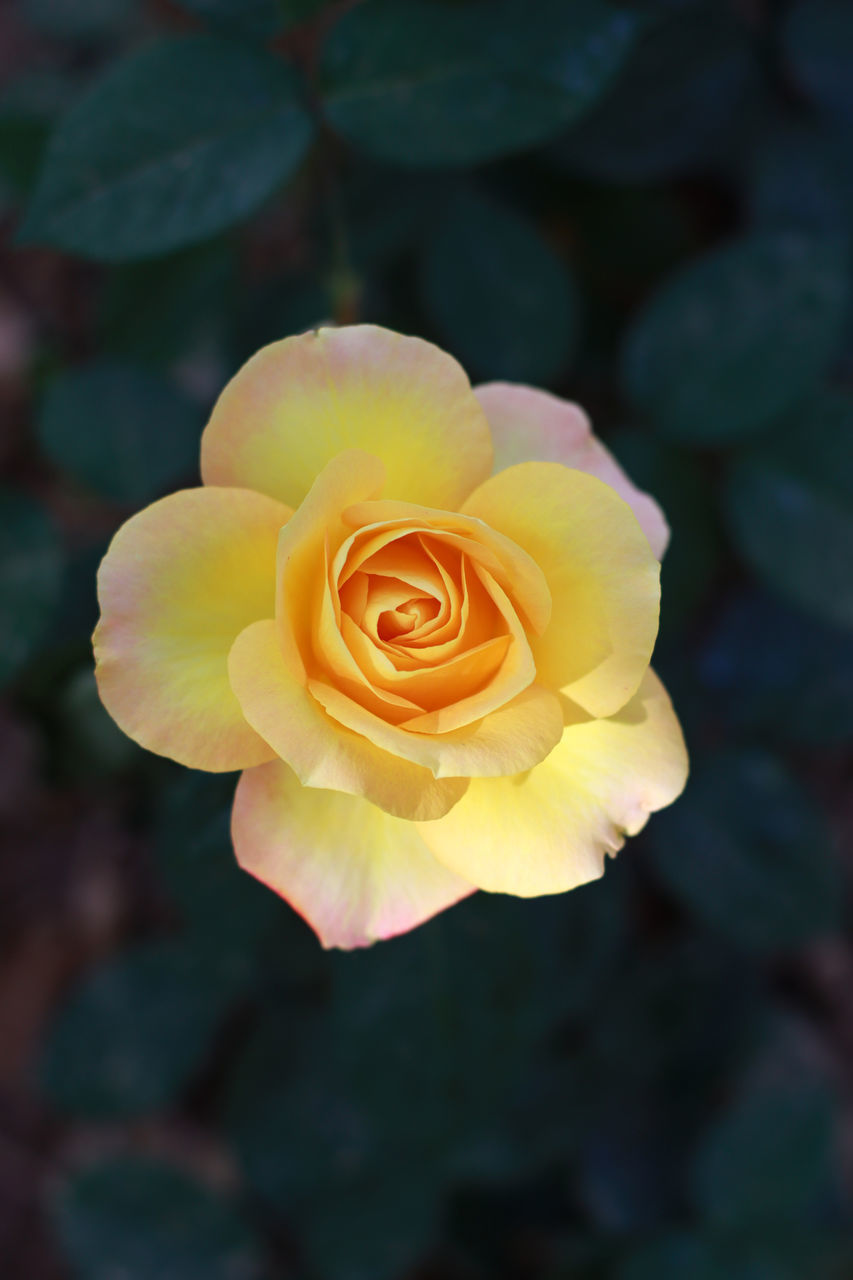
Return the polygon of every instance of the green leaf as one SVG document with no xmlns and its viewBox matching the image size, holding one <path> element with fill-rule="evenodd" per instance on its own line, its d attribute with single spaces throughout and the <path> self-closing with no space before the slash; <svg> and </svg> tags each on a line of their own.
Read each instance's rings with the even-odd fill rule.
<svg viewBox="0 0 853 1280">
<path fill-rule="evenodd" d="M 58 600 L 61 588 L 62 560 L 59 539 L 51 521 L 41 507 L 27 497 L 0 489 L 0 684 L 8 680 L 31 655 L 42 638 Z"/>
<path fill-rule="evenodd" d="M 450 181 L 445 175 L 418 171 L 406 172 L 360 160 L 351 166 L 342 194 L 343 205 L 347 209 L 351 256 L 356 270 L 369 273 L 386 267 L 407 252 L 416 248 L 444 210 Z"/>
<path fill-rule="evenodd" d="M 760 592 L 737 596 L 717 618 L 699 657 L 699 673 L 702 683 L 738 736 L 753 735 L 762 737 L 768 742 L 783 742 L 797 746 L 823 746 L 853 742 L 853 652 L 848 631 L 830 627 L 787 607 Z"/>
<path fill-rule="evenodd" d="M 853 397 L 845 393 L 824 393 L 801 410 L 796 421 L 735 464 L 726 491 L 725 511 L 731 536 L 740 554 L 766 584 L 802 608 L 831 623 L 853 627 Z"/>
<path fill-rule="evenodd" d="M 338 1063 L 337 1044 L 329 1023 L 314 1027 L 292 1009 L 284 1028 L 279 1011 L 262 1025 L 237 1064 L 231 1085 L 226 1121 L 249 1180 L 268 1204 L 280 1213 L 297 1215 L 300 1232 L 312 1263 L 327 1280 L 391 1280 L 408 1271 L 425 1250 L 436 1225 L 440 1175 L 405 1138 L 395 1146 L 384 1143 L 375 1118 L 354 1093 Z"/>
<path fill-rule="evenodd" d="M 27 20 L 32 26 L 54 38 L 89 43 L 107 42 L 129 32 L 140 17 L 140 0 L 22 0 L 21 6 Z"/>
<path fill-rule="evenodd" d="M 615 1280 L 684 1280 L 688 1277 L 692 1280 L 747 1280 L 724 1270 L 720 1259 L 715 1257 L 712 1245 L 702 1238 L 685 1233 L 673 1233 L 641 1246 L 617 1268 Z"/>
<path fill-rule="evenodd" d="M 61 122 L 48 147 L 41 177 L 18 238 L 26 242 L 46 243 L 96 259 L 117 261 L 164 253 L 214 234 L 249 215 L 297 168 L 314 134 L 293 70 L 265 52 L 209 35 L 161 40 L 115 64 L 88 90 Z"/>
<path fill-rule="evenodd" d="M 163 365 L 190 356 L 204 340 L 219 339 L 227 328 L 229 303 L 236 273 L 235 256 L 226 242 L 214 241 L 155 260 L 117 267 L 109 273 L 99 316 L 100 343 L 103 349 L 120 357 L 148 364 Z"/>
<path fill-rule="evenodd" d="M 100 699 L 93 670 L 88 665 L 72 674 L 59 693 L 56 704 L 58 724 L 58 746 L 66 774 L 74 779 L 89 778 L 109 778 L 126 770 L 140 759 L 141 750 L 135 742 L 125 735 L 109 714 Z"/>
<path fill-rule="evenodd" d="M 797 122 L 785 121 L 761 134 L 752 154 L 746 192 L 751 221 L 762 229 L 796 231 L 849 238 L 853 220 L 839 171 L 842 157 L 836 140 Z"/>
<path fill-rule="evenodd" d="M 260 1247 L 237 1205 L 230 1198 L 212 1191 L 190 1175 L 161 1160 L 130 1155 L 103 1161 L 71 1176 L 51 1199 L 51 1217 L 76 1280 L 228 1280 L 259 1280 L 263 1272 Z"/>
<path fill-rule="evenodd" d="M 209 22 L 211 26 L 218 27 L 244 37 L 262 40 L 268 39 L 281 30 L 309 21 L 320 13 L 331 0 L 179 0 L 182 7 Z"/>
<path fill-rule="evenodd" d="M 853 53 L 853 10 L 846 0 L 800 0 L 788 11 L 782 30 L 783 48 L 794 77 L 800 88 L 828 113 L 848 123 L 853 121 L 853 87 L 850 70 Z"/>
<path fill-rule="evenodd" d="M 678 804 L 657 817 L 649 832 L 655 867 L 664 883 L 691 911 L 734 942 L 752 950 L 771 952 L 804 944 L 838 929 L 840 898 L 839 873 L 822 815 L 785 769 L 772 757 L 757 753 L 733 752 L 696 765 L 688 787 Z"/>
<path fill-rule="evenodd" d="M 328 286 L 314 276 L 300 275 L 266 281 L 257 289 L 250 292 L 245 300 L 236 324 L 236 354 L 239 360 L 247 360 L 263 346 L 291 335 L 332 322 L 333 306 Z"/>
<path fill-rule="evenodd" d="M 847 302 L 846 254 L 838 239 L 767 233 L 738 240 L 693 263 L 664 284 L 633 321 L 623 352 L 623 383 L 630 400 L 665 435 L 692 445 L 729 445 L 768 426 L 806 397 L 818 382 L 838 350 Z"/>
<path fill-rule="evenodd" d="M 7 185 L 16 204 L 20 197 L 29 193 L 39 170 L 52 125 L 60 111 L 67 106 L 76 89 L 68 72 L 31 68 L 7 84 L 0 98 L 0 181 L 3 185 L 2 195 L 6 196 Z"/>
<path fill-rule="evenodd" d="M 623 430 L 606 438 L 605 442 L 614 452 L 634 482 L 653 495 L 661 505 L 671 529 L 671 539 L 662 564 L 661 579 L 661 642 L 680 634 L 707 598 L 720 568 L 720 539 L 713 495 L 705 470 L 694 457 L 639 431 Z"/>
<path fill-rule="evenodd" d="M 750 78 L 750 56 L 745 31 L 726 7 L 712 2 L 678 6 L 674 12 L 661 14 L 646 23 L 613 90 L 558 143 L 551 154 L 560 167 L 609 181 L 632 183 L 653 181 L 704 166 L 726 147 Z"/>
<path fill-rule="evenodd" d="M 300 935 L 309 931 L 279 897 L 238 866 L 230 839 L 230 813 L 234 789 L 234 778 L 189 772 L 164 791 L 158 814 L 155 845 L 156 858 L 166 887 L 181 911 L 195 942 L 223 955 L 233 955 L 235 962 L 249 964 L 272 931 Z"/>
<path fill-rule="evenodd" d="M 851 1251 L 849 1241 L 842 1232 L 825 1228 L 805 1229 L 795 1223 L 775 1223 L 764 1231 L 696 1233 L 672 1232 L 639 1246 L 616 1271 L 614 1280 L 805 1280 L 844 1280 L 849 1274 Z"/>
<path fill-rule="evenodd" d="M 409 165 L 466 165 L 480 162 L 542 142 L 588 109 L 616 76 L 633 38 L 637 20 L 600 0 L 540 1 L 534 24 L 523 0 L 487 0 L 453 7 L 424 0 L 369 0 L 344 14 L 326 43 L 320 67 L 324 109 L 332 125 L 351 141 L 378 158 Z"/>
<path fill-rule="evenodd" d="M 621 885 L 609 875 L 602 883 L 588 886 L 565 898 L 527 902 L 495 895 L 477 895 L 416 933 L 381 949 L 333 958 L 336 978 L 334 1016 L 340 1050 L 358 1098 L 392 1144 L 408 1136 L 427 1160 L 430 1152 L 446 1167 L 454 1158 L 470 1174 L 471 1153 L 505 1116 L 508 1099 L 532 1050 L 565 1018 L 580 1015 L 595 998 L 621 938 Z M 396 1092 L 391 1089 L 394 1078 L 407 1080 L 407 1087 Z M 417 1095 L 420 1105 L 413 1111 L 407 1099 Z"/>
<path fill-rule="evenodd" d="M 164 1107 L 176 1099 L 205 1062 L 214 1037 L 243 979 L 224 963 L 217 965 L 177 941 L 157 941 L 136 945 L 86 975 L 70 995 L 50 1031 L 42 1066 L 42 1080 L 47 1096 L 58 1110 L 90 1119 L 111 1119 L 144 1114 Z"/>
<path fill-rule="evenodd" d="M 696 235 L 688 211 L 672 190 L 637 187 L 615 187 L 589 183 L 572 186 L 571 213 L 573 256 L 583 283 L 599 307 L 612 298 L 642 296 L 662 275 L 670 273 L 696 251 Z"/>
<path fill-rule="evenodd" d="M 155 499 L 179 479 L 197 473 L 201 420 L 198 410 L 163 377 L 133 366 L 106 361 L 60 372 L 49 385 L 38 415 L 39 442 L 47 457 L 83 485 L 108 498 L 135 504 Z"/>
<path fill-rule="evenodd" d="M 182 7 L 207 21 L 212 25 L 240 35 L 263 40 L 272 36 L 284 26 L 283 7 L 279 0 L 179 0 Z"/>
<path fill-rule="evenodd" d="M 516 1170 L 519 1157 L 510 1130 L 511 1094 L 532 1050 L 563 1017 L 583 1014 L 607 978 L 622 935 L 622 894 L 609 879 L 564 898 L 530 903 L 494 895 L 479 895 L 416 932 L 364 952 L 332 956 L 332 1003 L 314 1022 L 296 1009 L 283 1021 L 277 1008 L 243 1056 L 230 1091 L 227 1121 L 250 1180 L 268 1203 L 297 1213 L 313 1262 L 334 1280 L 376 1280 L 401 1274 L 422 1252 L 435 1222 L 438 1199 L 450 1176 L 480 1176 Z"/>
<path fill-rule="evenodd" d="M 728 1227 L 765 1222 L 779 1223 L 812 1221 L 834 1179 L 834 1136 L 839 1122 L 832 1097 L 824 1082 L 791 1079 L 766 1082 L 762 1079 L 731 1102 L 706 1135 L 696 1155 L 692 1180 L 697 1209 L 704 1218 Z"/>
<path fill-rule="evenodd" d="M 426 308 L 445 341 L 474 377 L 498 378 L 535 383 L 551 383 L 570 362 L 576 342 L 577 306 L 574 284 L 567 267 L 522 216 L 472 191 L 454 199 L 428 242 L 421 264 L 421 286 Z"/>
<path fill-rule="evenodd" d="M 650 1096 L 678 1118 L 681 1131 L 707 1106 L 727 1068 L 741 1053 L 763 1018 L 754 975 L 741 961 L 692 937 L 647 947 L 613 987 L 610 998 L 596 1003 L 592 1027 L 587 1031 L 583 1069 L 588 1078 L 587 1120 L 607 1119 L 613 1110 L 634 1099 L 648 1100 Z M 624 1071 L 629 1060 L 632 1072 Z"/>
</svg>

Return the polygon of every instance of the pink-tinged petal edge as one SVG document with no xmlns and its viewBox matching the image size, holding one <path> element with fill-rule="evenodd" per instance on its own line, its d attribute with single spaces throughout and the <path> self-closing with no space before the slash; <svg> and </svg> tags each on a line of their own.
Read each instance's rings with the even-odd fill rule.
<svg viewBox="0 0 853 1280">
<path fill-rule="evenodd" d="M 635 486 L 610 452 L 593 433 L 587 415 L 576 405 L 547 392 L 519 384 L 495 382 L 475 387 L 475 394 L 486 413 L 492 434 L 495 458 L 494 469 L 496 473 L 522 461 L 555 461 L 598 477 L 615 490 L 632 509 L 657 558 L 662 559 L 669 541 L 669 527 L 660 507 L 652 497 Z"/>
<path fill-rule="evenodd" d="M 240 489 L 200 488 L 174 493 L 141 510 L 118 530 L 99 569 L 98 588 L 101 616 L 93 638 L 99 694 L 106 708 L 122 729 L 145 748 L 193 768 L 226 772 L 258 765 L 276 754 L 247 722 L 229 682 L 227 663 L 233 641 L 251 622 L 273 616 L 276 548 L 280 529 L 290 516 L 290 509 L 262 494 Z"/>
<path fill-rule="evenodd" d="M 298 507 L 325 466 L 345 450 L 356 449 L 377 456 L 384 465 L 387 477 L 385 496 L 452 509 L 491 472 L 492 441 L 484 413 L 473 394 L 466 374 L 452 357 L 427 341 L 366 324 L 317 329 L 264 346 L 230 380 L 216 403 L 201 441 L 201 470 L 204 484 L 246 486 Z"/>
<path fill-rule="evenodd" d="M 243 868 L 283 897 L 314 929 L 324 947 L 355 948 L 408 931 L 473 892 L 473 888 L 431 855 L 415 823 L 392 817 L 365 800 L 338 792 L 304 787 L 288 766 L 277 761 L 244 771 L 237 788 L 232 815 L 232 836 L 237 859 Z"/>
</svg>

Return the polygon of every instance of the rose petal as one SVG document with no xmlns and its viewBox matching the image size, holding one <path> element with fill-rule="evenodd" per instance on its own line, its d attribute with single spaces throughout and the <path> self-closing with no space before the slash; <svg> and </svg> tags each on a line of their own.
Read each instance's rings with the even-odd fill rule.
<svg viewBox="0 0 853 1280">
<path fill-rule="evenodd" d="M 458 513 L 430 509 L 413 504 L 386 500 L 353 503 L 344 513 L 344 520 L 358 531 L 342 545 L 333 565 L 333 571 L 341 571 L 345 559 L 348 573 L 359 567 L 385 544 L 403 535 L 406 530 L 434 537 L 441 544 L 455 548 L 484 566 L 504 587 L 536 632 L 544 631 L 551 617 L 551 601 L 546 578 L 536 560 L 496 526 L 487 527 L 478 519 Z"/>
<path fill-rule="evenodd" d="M 291 515 L 289 508 L 264 495 L 241 489 L 202 488 L 175 493 L 143 509 L 118 530 L 101 565 L 97 581 L 102 616 L 93 638 L 100 695 L 107 709 L 124 731 L 146 748 L 194 768 L 223 772 L 249 767 L 274 757 L 274 752 L 246 722 L 228 679 L 226 658 L 235 638 L 250 622 L 272 615 L 274 604 L 275 558 L 279 531 Z"/>
<path fill-rule="evenodd" d="M 329 549 L 335 550 L 349 533 L 342 519 L 342 511 L 351 502 L 380 492 L 385 479 L 384 467 L 377 457 L 355 450 L 350 450 L 334 458 L 315 480 L 308 494 L 279 538 L 276 572 L 276 596 L 275 615 L 279 643 L 286 660 L 304 681 L 304 663 L 309 656 L 321 607 Z"/>
<path fill-rule="evenodd" d="M 276 629 L 283 659 L 297 682 L 304 684 L 335 720 L 392 754 L 430 769 L 436 777 L 468 776 L 471 770 L 491 775 L 533 767 L 559 739 L 562 725 L 559 704 L 545 688 L 521 699 L 517 695 L 531 683 L 535 673 L 526 638 L 500 585 L 494 583 L 483 592 L 491 620 L 514 639 L 498 688 L 486 687 L 471 701 L 463 699 L 451 668 L 439 740 L 425 734 L 437 732 L 436 697 L 411 711 L 400 698 L 420 704 L 425 691 L 414 673 L 418 670 L 432 684 L 444 676 L 425 653 L 410 661 L 414 690 L 406 689 L 407 675 L 395 686 L 387 668 L 371 687 L 370 651 L 354 636 L 337 630 L 337 613 L 329 586 L 328 561 L 332 560 L 332 576 L 337 582 L 354 557 L 356 570 L 364 568 L 396 538 L 424 533 L 449 543 L 506 578 L 508 590 L 515 591 L 526 611 L 540 624 L 548 623 L 551 605 L 546 579 L 530 557 L 500 534 L 484 528 L 479 521 L 410 504 L 367 500 L 382 485 L 382 464 L 371 455 L 352 450 L 328 463 L 279 539 Z M 390 517 L 390 525 L 372 523 L 346 538 L 348 528 L 372 517 Z M 493 636 L 475 634 L 477 619 L 473 619 L 466 647 L 477 647 Z M 455 660 L 462 646 L 451 641 L 441 660 Z M 414 719 L 416 731 L 396 730 L 393 721 Z M 252 723 L 257 712 L 244 704 L 244 712 Z M 511 615 L 508 625 L 500 616 L 500 609 Z M 475 724 L 488 712 L 490 724 Z M 419 720 L 419 712 L 431 714 L 428 722 Z M 304 772 L 280 749 L 304 779 Z"/>
<path fill-rule="evenodd" d="M 393 661 L 388 647 L 381 645 L 343 613 L 338 626 L 328 590 L 324 595 L 317 636 L 330 675 L 325 679 L 364 707 L 389 722 L 423 734 L 445 732 L 471 723 L 514 697 L 535 680 L 535 670 L 527 638 L 503 591 L 486 573 L 469 566 L 464 576 L 471 583 L 465 593 L 459 643 L 437 646 L 442 653 L 449 648 L 452 655 L 436 662 L 429 650 L 418 650 L 419 663 L 403 648 Z M 472 611 L 478 612 L 482 621 L 491 623 L 488 639 L 482 639 L 465 626 L 464 610 L 473 599 Z"/>
<path fill-rule="evenodd" d="M 239 865 L 284 897 L 313 927 L 325 947 L 356 948 L 406 931 L 471 893 L 473 888 L 437 861 L 429 851 L 415 824 L 390 816 L 363 799 L 337 792 L 303 787 L 289 766 L 278 761 L 244 772 L 238 786 L 233 810 L 232 835 Z"/>
<path fill-rule="evenodd" d="M 507 535 L 534 559 L 546 577 L 553 604 L 551 622 L 542 635 L 530 639 L 540 683 L 559 689 L 594 716 L 613 715 L 635 692 L 650 660 L 658 627 L 660 567 L 632 511 L 613 489 L 594 476 L 551 462 L 527 462 L 508 468 L 484 483 L 465 503 L 462 510 Z"/>
<path fill-rule="evenodd" d="M 320 680 L 309 680 L 308 689 L 335 720 L 394 756 L 425 766 L 438 778 L 490 777 L 521 772 L 541 762 L 561 739 L 562 713 L 559 700 L 551 691 L 538 685 L 531 685 L 504 705 L 492 711 L 482 719 L 452 731 L 437 734 L 412 732 L 389 723 L 370 712 L 338 689 Z"/>
<path fill-rule="evenodd" d="M 464 659 L 429 672 L 442 694 L 442 699 L 421 697 L 422 701 L 431 703 L 431 710 L 403 721 L 400 727 L 422 733 L 443 734 L 468 725 L 505 705 L 536 680 L 536 670 L 526 635 L 509 601 L 499 585 L 484 570 L 474 571 L 503 615 L 509 639 L 496 650 L 494 640 L 467 652 Z"/>
<path fill-rule="evenodd" d="M 437 780 L 429 770 L 388 753 L 329 717 L 283 658 L 272 620 L 252 624 L 235 640 L 228 661 L 231 684 L 248 721 L 292 768 L 306 787 L 327 788 L 366 798 L 387 812 L 400 818 L 428 820 L 445 814 L 466 790 L 467 780 L 461 777 Z"/>
<path fill-rule="evenodd" d="M 615 716 L 605 720 L 580 720 L 567 726 L 561 742 L 543 763 L 522 777 L 474 780 L 456 807 L 439 821 L 417 824 L 432 853 L 451 869 L 482 889 L 524 896 L 564 892 L 603 874 L 605 854 L 613 854 L 623 846 L 625 834 L 634 835 L 646 824 L 649 814 L 671 803 L 682 791 L 688 772 L 686 748 L 666 691 L 650 669 L 633 699 Z"/>
<path fill-rule="evenodd" d="M 386 466 L 388 496 L 453 508 L 491 471 L 492 452 L 488 424 L 464 372 L 454 360 L 432 344 L 370 325 L 360 325 L 337 329 L 323 328 L 263 347 L 234 377 L 218 399 L 202 439 L 202 474 L 205 484 L 250 486 L 297 507 L 325 465 L 340 452 L 355 448 L 378 456 Z"/>
<path fill-rule="evenodd" d="M 662 558 L 669 540 L 669 528 L 661 509 L 652 497 L 635 486 L 609 451 L 592 432 L 589 420 L 579 406 L 546 392 L 522 385 L 496 382 L 475 387 L 475 394 L 486 412 L 492 432 L 495 454 L 494 473 L 514 464 L 530 460 L 555 461 L 596 476 L 615 489 L 634 512 L 657 558 Z"/>
</svg>

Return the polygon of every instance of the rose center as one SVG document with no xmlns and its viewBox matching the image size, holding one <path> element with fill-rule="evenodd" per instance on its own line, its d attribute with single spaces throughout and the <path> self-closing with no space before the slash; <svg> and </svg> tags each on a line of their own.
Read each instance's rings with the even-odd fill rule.
<svg viewBox="0 0 853 1280">
<path fill-rule="evenodd" d="M 414 597 L 403 602 L 393 609 L 385 610 L 379 614 L 377 625 L 377 633 L 380 639 L 387 642 L 392 641 L 403 635 L 410 636 L 436 617 L 440 608 L 440 603 L 436 598 Z"/>
</svg>

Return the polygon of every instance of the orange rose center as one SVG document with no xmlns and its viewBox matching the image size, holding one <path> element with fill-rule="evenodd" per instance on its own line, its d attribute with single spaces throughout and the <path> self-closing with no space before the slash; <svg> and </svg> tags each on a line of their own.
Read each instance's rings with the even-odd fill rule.
<svg viewBox="0 0 853 1280">
<path fill-rule="evenodd" d="M 536 678 L 528 641 L 525 590 L 517 581 L 521 552 L 513 545 L 489 545 L 497 536 L 478 523 L 447 514 L 448 529 L 437 520 L 370 520 L 373 504 L 366 503 L 351 517 L 360 527 L 333 552 L 327 547 L 327 571 L 319 623 L 314 635 L 311 688 L 328 709 L 339 707 L 341 694 L 389 723 L 418 732 L 446 732 L 470 723 L 512 699 Z M 537 607 L 542 606 L 538 582 L 534 591 Z"/>
</svg>

